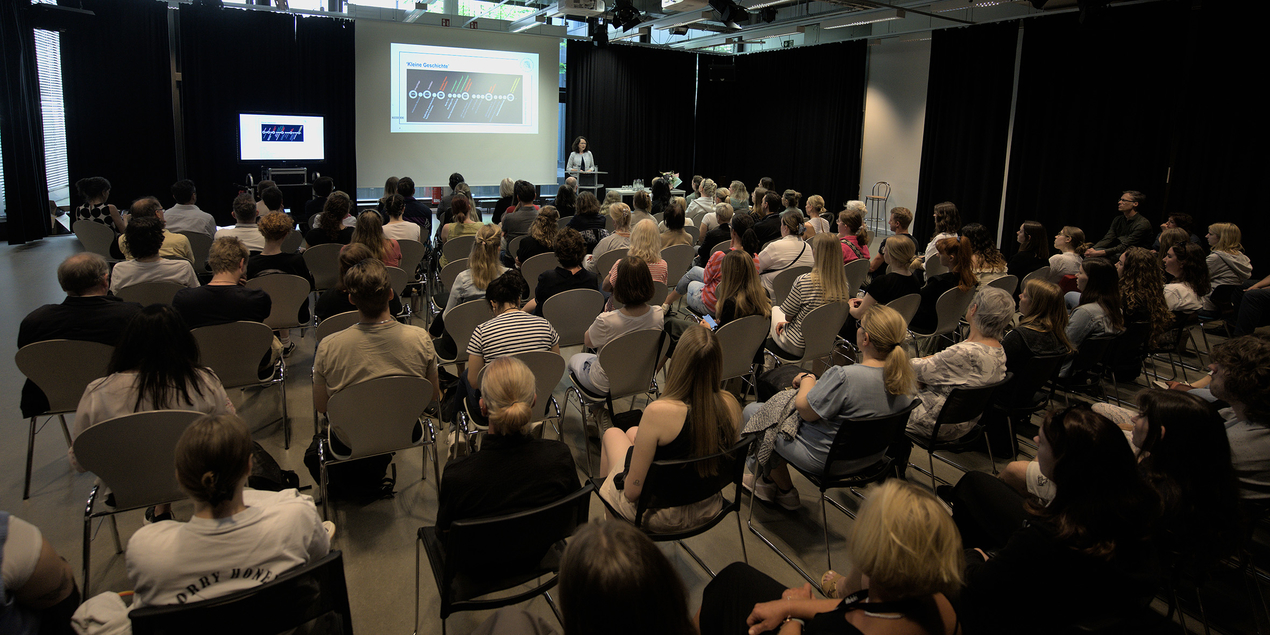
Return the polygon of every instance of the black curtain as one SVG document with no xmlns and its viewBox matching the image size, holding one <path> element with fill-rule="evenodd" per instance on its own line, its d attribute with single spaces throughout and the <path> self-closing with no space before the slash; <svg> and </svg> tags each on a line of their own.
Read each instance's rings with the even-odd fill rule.
<svg viewBox="0 0 1270 635">
<path fill-rule="evenodd" d="M 1190 3 L 1159 2 L 1129 7 L 1113 6 L 1081 25 L 1075 13 L 1026 21 L 1009 171 L 1005 225 L 1009 229 L 1028 219 L 1041 220 L 1052 235 L 1064 225 L 1079 226 L 1093 242 L 1102 237 L 1116 213 L 1115 204 L 1123 190 L 1139 190 L 1148 197 L 1140 211 L 1155 225 L 1161 223 L 1172 143 L 1170 133 L 1182 102 L 1206 91 L 1205 85 L 1187 84 L 1186 69 L 1187 40 L 1193 39 Z"/>
<path fill-rule="evenodd" d="M 761 177 L 772 177 L 778 190 L 797 189 L 806 197 L 817 193 L 825 198 L 827 209 L 836 210 L 859 194 L 867 44 L 862 40 L 725 57 L 702 55 L 699 60 L 698 122 L 694 172 L 725 183 L 741 179 L 752 191 Z"/>
<path fill-rule="evenodd" d="M 909 230 L 924 244 L 933 234 L 932 206 L 944 201 L 952 201 L 957 205 L 964 223 L 979 222 L 995 230 L 999 215 L 1009 130 L 1009 120 L 1019 23 L 1009 22 L 935 31 L 932 37 L 920 174 L 914 224 Z"/>
<path fill-rule="evenodd" d="M 312 17 L 193 4 L 180 7 L 180 42 L 183 77 L 183 109 L 187 173 L 198 185 L 200 207 L 223 224 L 231 222 L 231 202 L 249 173 L 258 180 L 262 164 L 238 161 L 238 114 L 243 112 L 318 115 L 325 116 L 326 161 L 301 164 L 334 179 L 336 187 L 355 197 L 354 29 L 350 20 L 321 17 Z M 283 187 L 288 206 L 293 207 L 310 197 L 307 187 Z"/>
<path fill-rule="evenodd" d="M 12 245 L 45 237 L 49 231 L 48 192 L 44 166 L 44 145 L 34 35 L 29 18 L 29 0 L 0 1 L 0 71 L 3 75 L 3 93 L 0 97 L 0 136 L 3 142 L 4 184 L 7 241 Z"/>
<path fill-rule="evenodd" d="M 167 17 L 168 5 L 150 0 L 74 0 L 74 4 L 97 14 L 61 36 L 63 91 L 66 117 L 67 159 L 72 190 L 77 179 L 102 175 L 112 183 L 111 202 L 122 210 L 138 197 L 156 195 L 167 207 L 175 204 L 169 188 L 178 178 L 171 94 Z M 82 202 L 73 192 L 72 206 Z"/>
<path fill-rule="evenodd" d="M 578 136 L 586 137 L 599 170 L 609 172 L 599 180 L 610 188 L 629 183 L 640 177 L 648 186 L 659 172 L 672 171 L 680 172 L 682 180 L 689 181 L 694 169 L 692 141 L 696 127 L 693 91 L 696 57 L 694 53 L 617 44 L 600 48 L 586 41 L 569 41 L 567 47 L 566 85 L 567 89 L 565 136 L 568 145 Z"/>
</svg>

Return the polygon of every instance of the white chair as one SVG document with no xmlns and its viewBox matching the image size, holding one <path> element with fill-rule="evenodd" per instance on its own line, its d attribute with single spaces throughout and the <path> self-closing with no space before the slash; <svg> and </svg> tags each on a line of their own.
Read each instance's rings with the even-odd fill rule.
<svg viewBox="0 0 1270 635">
<path fill-rule="evenodd" d="M 861 258 L 852 261 L 844 265 L 844 273 L 847 279 L 848 287 L 853 297 L 860 289 L 869 272 L 870 262 L 868 259 Z"/>
<path fill-rule="evenodd" d="M 906 326 L 911 321 L 920 307 L 921 297 L 919 293 L 912 293 L 893 300 L 886 305 L 897 311 L 904 320 Z"/>
<path fill-rule="evenodd" d="M 430 295 L 432 305 L 431 310 L 434 315 L 443 311 L 448 301 L 448 295 L 458 275 L 469 268 L 469 258 L 462 258 L 448 262 L 437 277 L 441 287 L 440 293 Z"/>
<path fill-rule="evenodd" d="M 691 245 L 675 245 L 661 250 L 661 257 L 667 264 L 667 280 L 671 283 L 677 283 L 692 266 L 692 262 L 696 255 L 696 249 Z"/>
<path fill-rule="evenodd" d="M 917 338 L 924 339 L 938 337 L 943 337 L 951 342 L 955 343 L 954 338 L 950 335 L 955 333 L 974 296 L 974 289 L 963 291 L 955 287 L 940 295 L 936 302 L 937 322 L 936 328 L 928 333 L 910 331 Z"/>
<path fill-rule="evenodd" d="M 280 404 L 284 435 L 284 448 L 289 449 L 291 430 L 288 413 L 286 391 L 286 360 L 280 356 L 273 367 L 271 376 L 261 380 L 259 375 L 261 362 L 270 351 L 274 338 L 271 330 L 267 325 L 257 322 L 240 321 L 193 329 L 191 333 L 198 344 L 201 364 L 213 370 L 226 390 L 276 385 L 280 387 Z"/>
<path fill-rule="evenodd" d="M 556 425 L 552 425 L 559 437 L 560 433 L 558 423 L 563 413 L 552 394 L 562 378 L 566 369 L 565 359 L 560 355 L 550 351 L 530 351 L 516 354 L 512 356 L 525 363 L 535 378 L 535 403 L 537 408 L 527 425 L 526 431 L 534 424 L 547 419 L 553 419 Z M 471 412 L 467 412 L 468 402 L 465 398 L 464 409 L 460 414 L 461 423 L 460 427 L 472 452 L 477 451 L 479 446 L 477 433 L 486 433 L 489 427 L 478 422 Z M 485 371 L 491 366 L 487 365 L 481 369 L 482 379 Z"/>
<path fill-rule="evenodd" d="M 125 301 L 134 302 L 147 306 L 154 304 L 162 304 L 171 305 L 175 294 L 186 287 L 178 283 L 162 281 L 158 282 L 144 282 L 131 285 L 119 289 L 116 295 Z"/>
<path fill-rule="evenodd" d="M 1013 295 L 1018 285 L 1018 278 L 1013 275 L 1006 275 L 999 278 L 995 279 L 988 283 L 988 286 L 994 287 L 1006 291 L 1006 293 Z"/>
<path fill-rule="evenodd" d="M 423 447 L 421 478 L 426 478 L 427 446 L 433 446 L 433 461 L 436 484 L 440 483 L 440 471 L 435 449 L 436 433 L 432 419 L 424 416 L 424 411 L 433 401 L 433 385 L 422 377 L 390 376 L 365 381 L 344 388 L 332 395 L 328 404 L 328 427 L 325 443 L 319 443 L 319 479 L 324 519 L 328 514 L 327 470 L 330 465 L 417 447 Z M 338 454 L 330 444 L 332 435 L 338 435 L 339 441 L 350 449 L 346 454 Z M 424 429 L 418 438 L 414 438 L 415 428 L 422 425 Z"/>
<path fill-rule="evenodd" d="M 318 325 L 315 338 L 318 343 L 325 337 L 332 334 L 343 330 L 357 323 L 360 318 L 357 310 L 337 314 L 321 321 Z"/>
<path fill-rule="evenodd" d="M 405 270 L 399 267 L 389 266 L 386 269 L 390 281 L 390 285 L 396 297 L 400 298 L 410 281 L 410 276 Z"/>
<path fill-rule="evenodd" d="M 401 254 L 400 268 L 411 274 L 412 280 L 415 276 L 418 267 L 426 254 L 426 248 L 421 242 L 407 239 L 398 239 L 398 243 Z"/>
<path fill-rule="evenodd" d="M 525 236 L 521 235 L 511 240 L 508 244 L 507 253 L 514 259 L 516 258 L 521 244 Z"/>
<path fill-rule="evenodd" d="M 442 254 L 446 257 L 448 264 L 460 259 L 467 259 L 470 255 L 472 247 L 475 242 L 475 235 L 465 235 L 451 238 L 444 243 L 442 247 Z"/>
<path fill-rule="evenodd" d="M 948 272 L 949 270 L 943 263 L 941 258 L 936 254 L 934 257 L 925 259 L 924 266 L 927 280 L 934 276 L 943 274 Z"/>
<path fill-rule="evenodd" d="M 575 289 L 551 295 L 543 305 L 543 315 L 559 334 L 559 346 L 563 349 L 570 346 L 583 345 L 585 332 L 604 309 L 605 299 L 602 293 L 593 289 Z"/>
<path fill-rule="evenodd" d="M 456 352 L 453 359 L 437 359 L 440 365 L 465 363 L 468 357 L 467 348 L 473 332 L 476 327 L 493 317 L 492 310 L 487 300 L 481 298 L 462 303 L 444 313 L 445 329 L 450 335 L 456 344 Z"/>
<path fill-rule="evenodd" d="M 531 297 L 532 297 L 540 275 L 545 272 L 554 270 L 560 264 L 554 252 L 535 255 L 521 264 L 521 272 L 529 288 Z"/>
<path fill-rule="evenodd" d="M 1049 266 L 1043 266 L 1026 275 L 1020 283 L 1020 286 L 1025 285 L 1029 281 L 1035 279 L 1048 280 L 1050 275 L 1051 270 Z"/>
<path fill-rule="evenodd" d="M 59 339 L 27 344 L 16 353 L 15 362 L 20 372 L 34 383 L 45 395 L 49 404 L 49 410 L 30 418 L 23 500 L 29 499 L 33 462 L 33 451 L 38 416 L 58 415 L 67 447 L 72 445 L 64 414 L 74 412 L 88 384 L 106 374 L 115 347 L 95 342 Z"/>
<path fill-rule="evenodd" d="M 797 277 L 811 272 L 812 267 L 806 266 L 794 266 L 786 269 L 777 274 L 773 280 L 772 287 L 771 300 L 772 306 L 780 306 L 788 295 L 792 288 Z"/>
<path fill-rule="evenodd" d="M 573 216 L 567 216 L 565 217 L 560 217 L 558 220 L 558 229 L 561 230 L 565 229 L 568 224 L 572 221 Z"/>
<path fill-rule="evenodd" d="M 614 264 L 627 256 L 629 250 L 625 248 L 609 250 L 595 260 L 596 264 L 596 272 L 601 282 L 606 279 Z"/>
<path fill-rule="evenodd" d="M 73 446 L 76 459 L 81 466 L 98 477 L 87 498 L 83 523 L 82 589 L 86 596 L 90 593 L 91 525 L 94 518 L 109 516 L 117 554 L 123 551 L 114 514 L 184 499 L 185 495 L 177 484 L 175 474 L 175 445 L 189 424 L 205 414 L 197 411 L 168 410 L 136 413 L 110 419 L 88 428 L 75 439 Z M 114 507 L 99 511 L 93 511 L 97 496 L 103 486 L 110 490 L 114 498 Z"/>
<path fill-rule="evenodd" d="M 339 256 L 343 245 L 332 243 L 328 243 L 311 247 L 302 253 L 305 263 L 313 277 L 316 289 L 322 291 L 338 286 L 339 278 Z"/>
<path fill-rule="evenodd" d="M 304 240 L 304 234 L 297 230 L 293 230 L 284 238 L 280 247 L 282 253 L 289 254 L 294 254 L 298 251 Z"/>
<path fill-rule="evenodd" d="M 297 275 L 277 273 L 255 277 L 246 283 L 246 287 L 265 291 L 271 299 L 271 313 L 263 322 L 273 330 L 297 328 L 304 329 L 308 324 L 299 320 L 300 309 L 308 302 L 310 291 L 310 283 L 305 279 Z"/>
<path fill-rule="evenodd" d="M 118 236 L 113 229 L 102 224 L 89 220 L 81 220 L 74 223 L 74 231 L 85 251 L 98 254 L 110 262 L 118 261 L 110 254 L 110 245 L 116 241 Z"/>
<path fill-rule="evenodd" d="M 212 237 L 204 233 L 195 231 L 183 231 L 177 233 L 187 238 L 195 259 L 192 264 L 196 273 L 206 272 L 206 261 L 213 241 Z"/>
<path fill-rule="evenodd" d="M 695 246 L 700 242 L 701 235 L 700 228 L 694 225 L 685 225 L 684 229 L 692 238 L 692 245 Z"/>
<path fill-rule="evenodd" d="M 733 378 L 749 376 L 749 381 L 752 386 L 757 386 L 757 365 L 754 360 L 761 349 L 770 330 L 770 318 L 759 315 L 752 315 L 730 321 L 719 328 L 716 333 L 723 355 L 721 380 L 726 381 Z"/>
<path fill-rule="evenodd" d="M 849 313 L 850 304 L 844 301 L 827 303 L 811 311 L 803 320 L 804 353 L 799 358 L 786 358 L 770 348 L 766 348 L 766 353 L 772 356 L 778 364 L 791 363 L 803 367 L 808 363 L 827 357 L 833 352 L 835 341 Z"/>
</svg>

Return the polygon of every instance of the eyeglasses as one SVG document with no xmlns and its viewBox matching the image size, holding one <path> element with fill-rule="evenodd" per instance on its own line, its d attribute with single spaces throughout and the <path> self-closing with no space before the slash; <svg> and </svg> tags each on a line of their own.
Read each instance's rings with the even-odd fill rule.
<svg viewBox="0 0 1270 635">
<path fill-rule="evenodd" d="M 1124 203 L 1132 203 L 1136 202 L 1131 199 L 1127 199 L 1121 198 L 1123 199 L 1119 199 L 1119 202 Z"/>
</svg>

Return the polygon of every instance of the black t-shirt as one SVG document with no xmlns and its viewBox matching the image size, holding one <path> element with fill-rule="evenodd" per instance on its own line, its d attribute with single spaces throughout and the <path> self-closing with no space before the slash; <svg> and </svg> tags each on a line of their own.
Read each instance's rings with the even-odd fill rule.
<svg viewBox="0 0 1270 635">
<path fill-rule="evenodd" d="M 598 279 L 596 274 L 583 268 L 576 273 L 571 273 L 567 268 L 557 267 L 555 269 L 543 272 L 538 279 L 534 294 L 537 306 L 532 314 L 543 317 L 543 307 L 548 298 L 559 293 L 575 289 L 598 289 Z"/>
<path fill-rule="evenodd" d="M 770 214 L 754 224 L 752 228 L 762 244 L 781 238 L 781 222 L 779 214 Z"/>
<path fill-rule="evenodd" d="M 236 285 L 205 285 L 200 287 L 182 289 L 174 296 L 172 304 L 185 320 L 188 327 L 192 329 L 204 326 L 216 325 L 239 321 L 263 322 L 270 314 L 272 304 L 269 295 L 262 290 Z"/>
<path fill-rule="evenodd" d="M 534 256 L 546 253 L 553 253 L 553 248 L 543 244 L 538 241 L 531 235 L 527 235 L 521 240 L 516 256 L 522 265 Z"/>
<path fill-rule="evenodd" d="M 868 293 L 878 304 L 886 304 L 903 296 L 919 292 L 920 288 L 916 279 L 910 275 L 906 276 L 894 273 L 890 273 L 874 278 L 868 289 Z"/>
<path fill-rule="evenodd" d="M 504 196 L 499 199 L 495 205 L 492 215 L 492 223 L 497 224 L 501 223 L 502 216 L 512 207 L 516 205 L 516 200 L 514 196 Z"/>
<path fill-rule="evenodd" d="M 1008 260 L 1008 274 L 1016 276 L 1021 286 L 1022 281 L 1027 275 L 1040 268 L 1047 265 L 1049 262 L 1036 258 L 1032 253 L 1018 252 Z"/>
<path fill-rule="evenodd" d="M 333 241 L 325 231 L 319 227 L 308 231 L 305 235 L 305 241 L 310 247 L 322 244 L 335 243 L 346 245 L 350 243 L 354 230 L 351 226 L 342 228 L 337 238 Z"/>
<path fill-rule="evenodd" d="M 706 233 L 700 243 L 696 264 L 703 267 L 707 264 L 712 253 L 713 247 L 720 242 L 731 239 L 730 223 L 724 223 Z"/>
<path fill-rule="evenodd" d="M 309 281 L 312 289 L 313 279 L 301 254 L 286 254 L 262 255 L 257 254 L 249 258 L 246 273 L 247 279 L 253 279 L 265 273 L 281 273 L 299 276 Z"/>
<path fill-rule="evenodd" d="M 508 435 L 490 434 L 484 438 L 480 451 L 448 463 L 441 483 L 436 524 L 439 530 L 447 530 L 453 521 L 503 515 L 557 501 L 580 488 L 576 468 L 569 447 L 560 441 L 534 438 L 524 435 Z"/>
<path fill-rule="evenodd" d="M 932 331 L 938 324 L 937 306 L 938 298 L 947 291 L 956 287 L 960 276 L 954 272 L 947 272 L 929 278 L 924 286 L 920 290 L 921 301 L 918 310 L 910 324 L 910 328 L 923 332 Z"/>
<path fill-rule="evenodd" d="M 915 255 L 922 250 L 914 237 L 910 234 L 896 234 L 894 235 L 906 238 L 913 243 Z M 886 273 L 888 268 L 884 259 L 882 263 L 874 272 L 874 275 Z M 878 247 L 878 255 L 885 255 L 886 251 L 886 246 L 887 240 L 884 238 L 880 243 Z"/>
</svg>

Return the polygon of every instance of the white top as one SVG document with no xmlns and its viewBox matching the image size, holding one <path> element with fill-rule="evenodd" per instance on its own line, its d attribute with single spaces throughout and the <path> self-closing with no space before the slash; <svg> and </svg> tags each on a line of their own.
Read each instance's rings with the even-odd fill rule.
<svg viewBox="0 0 1270 635">
<path fill-rule="evenodd" d="M 594 348 L 598 350 L 611 341 L 623 335 L 640 330 L 661 330 L 664 324 L 663 307 L 657 306 L 638 316 L 629 316 L 618 310 L 601 313 L 588 329 L 587 333 Z M 608 393 L 610 386 L 609 378 L 598 362 L 589 367 L 589 380 L 599 393 Z"/>
<path fill-rule="evenodd" d="M 1083 262 L 1082 257 L 1074 252 L 1066 252 L 1054 255 L 1049 258 L 1050 275 L 1048 279 L 1057 285 L 1064 275 L 1077 275 Z"/>
<path fill-rule="evenodd" d="M 685 213 L 686 217 L 690 219 L 695 215 L 699 213 L 713 214 L 714 206 L 713 197 L 698 197 L 691 202 L 687 208 Z"/>
<path fill-rule="evenodd" d="M 203 233 L 210 237 L 215 236 L 216 226 L 213 216 L 203 211 L 195 205 L 176 205 L 164 211 L 164 220 L 165 228 L 173 233 L 186 231 Z"/>
<path fill-rule="evenodd" d="M 1190 286 L 1181 282 L 1172 282 L 1164 285 L 1163 292 L 1167 307 L 1171 311 L 1191 312 L 1199 310 L 1202 306 L 1200 298 Z"/>
<path fill-rule="evenodd" d="M 216 232 L 215 238 L 219 238 L 225 236 L 233 236 L 238 238 L 246 246 L 249 251 L 263 251 L 265 246 L 265 241 L 264 236 L 260 233 L 257 225 L 253 223 L 249 225 L 237 225 L 221 229 Z"/>
<path fill-rule="evenodd" d="M 319 559 L 329 553 L 329 539 L 311 497 L 290 489 L 277 492 L 249 490 L 244 491 L 245 510 L 228 518 L 218 519 L 191 518 L 190 522 L 164 521 L 142 527 L 129 540 L 126 555 L 128 576 L 136 593 L 133 607 L 180 604 L 214 598 L 263 584 L 296 567 Z"/>
<path fill-rule="evenodd" d="M 13 591 L 24 586 L 35 572 L 42 551 L 43 539 L 41 531 L 33 525 L 14 516 L 10 515 L 8 519 L 7 537 L 2 545 L 4 553 L 0 557 L 0 576 L 7 594 L 11 597 Z"/>
<path fill-rule="evenodd" d="M 944 232 L 936 235 L 932 238 L 925 250 L 924 261 L 928 262 L 935 258 L 938 258 L 938 254 L 937 245 L 939 241 L 945 238 L 954 238 L 958 236 L 957 234 Z"/>
<path fill-rule="evenodd" d="M 421 227 L 417 224 L 407 221 L 396 223 L 388 223 L 383 226 L 383 231 L 385 238 L 397 240 L 410 240 L 418 242 L 422 242 L 420 238 L 421 232 Z"/>
<path fill-rule="evenodd" d="M 759 253 L 759 269 L 761 273 L 760 278 L 765 289 L 771 294 L 775 277 L 788 268 L 799 266 L 814 266 L 813 250 L 810 245 L 801 240 L 798 236 L 788 235 L 772 242 Z"/>
<path fill-rule="evenodd" d="M 134 260 L 117 263 L 111 272 L 110 291 L 115 294 L 121 289 L 140 283 L 151 282 L 173 282 L 189 288 L 195 288 L 200 286 L 197 276 L 189 261 L 161 259 L 153 262 L 145 262 Z"/>
<path fill-rule="evenodd" d="M 701 236 L 703 236 L 710 231 L 720 226 L 715 212 L 711 211 L 704 215 L 701 220 L 700 231 Z"/>
</svg>

